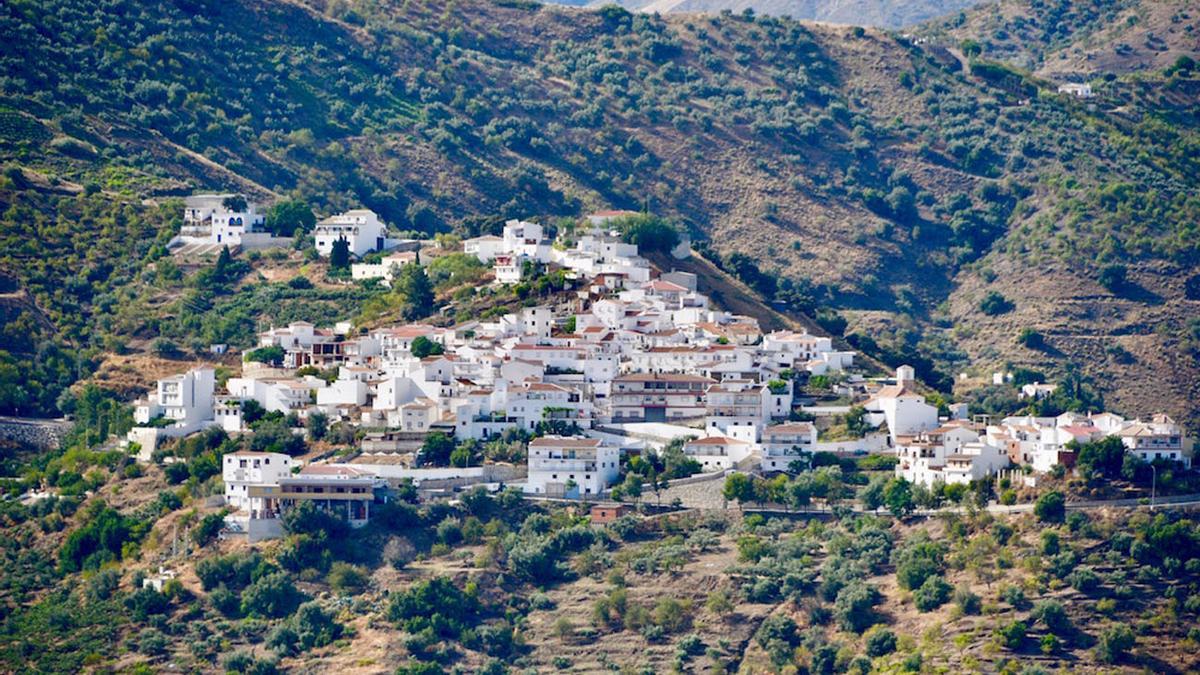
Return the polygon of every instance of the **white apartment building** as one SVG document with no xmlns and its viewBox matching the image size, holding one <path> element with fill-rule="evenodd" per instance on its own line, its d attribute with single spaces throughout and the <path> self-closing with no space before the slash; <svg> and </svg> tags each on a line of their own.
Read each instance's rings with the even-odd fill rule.
<svg viewBox="0 0 1200 675">
<path fill-rule="evenodd" d="M 323 257 L 329 257 L 332 251 L 334 242 L 344 238 L 348 243 L 350 253 L 354 256 L 360 258 L 372 250 L 383 251 L 387 246 L 386 227 L 372 210 L 365 209 L 355 209 L 326 218 L 318 222 L 314 230 L 314 236 L 317 253 Z"/>
<path fill-rule="evenodd" d="M 225 454 L 223 458 L 222 475 L 225 491 L 225 503 L 236 511 L 248 510 L 250 506 L 249 486 L 254 485 L 278 485 L 280 479 L 291 475 L 294 462 L 290 456 L 279 453 L 241 451 Z"/>
<path fill-rule="evenodd" d="M 157 381 L 155 391 L 135 405 L 134 419 L 136 423 L 144 425 L 157 418 L 169 421 L 171 426 L 193 430 L 202 422 L 213 420 L 213 401 L 215 386 L 215 371 L 211 368 L 203 367 L 192 369 L 185 373 L 171 376 Z"/>
<path fill-rule="evenodd" d="M 529 493 L 557 497 L 576 498 L 602 494 L 619 476 L 620 448 L 603 445 L 599 439 L 545 436 L 534 439 L 528 444 L 528 475 L 525 491 Z"/>
<path fill-rule="evenodd" d="M 613 422 L 664 422 L 703 417 L 706 411 L 706 389 L 715 382 L 708 377 L 675 373 L 630 373 L 613 378 L 610 402 Z"/>
<path fill-rule="evenodd" d="M 761 470 L 765 472 L 770 471 L 787 471 L 793 461 L 802 461 L 813 453 L 817 443 L 818 433 L 814 425 L 807 422 L 794 422 L 769 426 L 762 430 L 761 451 L 762 455 Z"/>
<path fill-rule="evenodd" d="M 1116 433 L 1127 450 L 1146 462 L 1165 460 L 1180 462 L 1190 467 L 1192 450 L 1189 439 L 1184 436 L 1182 428 L 1171 418 L 1165 414 L 1160 413 L 1153 416 L 1150 422 L 1135 421 Z"/>
<path fill-rule="evenodd" d="M 990 445 L 985 442 L 969 442 L 962 445 L 958 452 L 946 455 L 941 481 L 948 485 L 955 484 L 968 484 L 994 474 L 1010 465 L 1010 461 L 1005 449 Z M 926 487 L 932 486 L 927 483 Z"/>
<path fill-rule="evenodd" d="M 766 385 L 746 380 L 728 380 L 710 386 L 706 392 L 706 409 L 705 430 L 710 435 L 737 435 L 731 432 L 731 427 L 752 427 L 755 431 L 751 441 L 758 441 L 757 431 L 770 419 L 771 403 L 771 393 Z"/>
</svg>

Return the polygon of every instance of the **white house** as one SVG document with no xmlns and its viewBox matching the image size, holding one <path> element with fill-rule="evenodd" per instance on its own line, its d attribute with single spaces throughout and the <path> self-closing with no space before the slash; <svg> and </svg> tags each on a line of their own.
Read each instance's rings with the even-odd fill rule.
<svg viewBox="0 0 1200 675">
<path fill-rule="evenodd" d="M 873 422 L 877 424 L 882 421 L 886 421 L 894 445 L 900 436 L 909 436 L 938 427 L 938 408 L 925 403 L 925 397 L 912 388 L 912 373 L 910 367 L 902 366 L 898 370 L 897 384 L 884 387 L 864 403 L 864 407 L 871 416 Z"/>
<path fill-rule="evenodd" d="M 363 280 L 379 278 L 390 284 L 402 268 L 411 264 L 420 264 L 418 251 L 402 251 L 382 257 L 378 263 L 354 263 L 350 266 L 353 280 Z"/>
<path fill-rule="evenodd" d="M 1095 96 L 1094 92 L 1090 84 L 1084 83 L 1065 83 L 1057 86 L 1057 93 L 1067 94 L 1079 98 L 1091 98 Z"/>
<path fill-rule="evenodd" d="M 495 255 L 493 267 L 496 284 L 507 285 L 519 283 L 524 276 L 525 262 L 529 259 L 521 254 L 503 253 Z"/>
<path fill-rule="evenodd" d="M 352 255 L 360 258 L 372 250 L 382 251 L 387 247 L 386 227 L 372 210 L 365 209 L 355 209 L 326 218 L 317 223 L 314 232 L 316 251 L 323 257 L 327 257 L 331 254 L 334 242 L 344 238 L 349 244 L 349 250 Z"/>
<path fill-rule="evenodd" d="M 505 223 L 503 233 L 503 251 L 516 256 L 521 256 L 544 263 L 551 262 L 551 247 L 549 242 L 545 240 L 542 226 L 538 224 L 514 219 Z"/>
<path fill-rule="evenodd" d="M 345 519 L 351 527 L 361 527 L 369 521 L 372 504 L 386 502 L 387 481 L 368 471 L 352 467 L 327 464 L 308 465 L 298 473 L 279 477 L 275 483 L 251 483 L 246 486 L 248 505 L 242 510 L 226 517 L 226 524 L 233 532 L 246 534 L 250 542 L 282 536 L 282 517 L 289 510 L 304 502 L 309 502 L 319 509 Z"/>
<path fill-rule="evenodd" d="M 136 404 L 134 418 L 138 424 L 147 424 L 152 420 L 160 417 L 171 422 L 171 426 L 190 427 L 204 421 L 212 419 L 215 372 L 212 368 L 203 367 L 190 370 L 186 373 L 174 375 L 157 381 L 155 392 L 148 395 L 146 399 Z"/>
<path fill-rule="evenodd" d="M 817 442 L 818 434 L 815 426 L 807 422 L 796 422 L 769 426 L 763 430 L 761 443 L 762 453 L 761 471 L 787 471 L 793 461 L 802 461 L 813 452 Z"/>
<path fill-rule="evenodd" d="M 126 434 L 127 442 L 140 444 L 141 448 L 140 460 L 148 460 L 161 437 L 177 437 L 184 436 L 216 423 L 214 415 L 215 372 L 212 368 L 200 367 L 181 374 L 174 375 L 157 381 L 155 390 L 145 398 L 135 403 L 134 420 L 137 425 Z"/>
<path fill-rule="evenodd" d="M 962 445 L 958 452 L 947 454 L 941 480 L 946 484 L 968 484 L 974 481 L 980 480 L 1009 466 L 1010 460 L 1004 449 L 981 442 L 969 442 Z M 929 483 L 925 487 L 932 487 Z"/>
<path fill-rule="evenodd" d="M 1039 400 L 1051 395 L 1058 389 L 1058 385 L 1034 382 L 1022 385 L 1018 394 L 1018 400 L 1028 399 Z"/>
<path fill-rule="evenodd" d="M 232 193 L 223 194 L 205 194 L 193 195 L 185 198 L 183 223 L 180 233 L 188 241 L 206 241 L 213 244 L 225 244 L 231 246 L 240 244 L 243 235 L 249 232 L 261 231 L 265 221 L 264 215 L 258 212 L 258 205 Z M 238 199 L 245 201 L 245 208 L 240 210 L 231 210 L 225 204 Z"/>
<path fill-rule="evenodd" d="M 1147 463 L 1157 460 L 1167 460 L 1179 462 L 1190 467 L 1191 461 L 1191 452 L 1181 427 L 1170 417 L 1162 413 L 1154 415 L 1150 423 L 1135 421 L 1117 433 L 1126 449 Z"/>
<path fill-rule="evenodd" d="M 225 488 L 225 500 L 227 505 L 238 511 L 250 509 L 249 485 L 277 485 L 281 477 L 290 476 L 294 465 L 293 459 L 288 455 L 277 453 L 239 451 L 223 455 L 222 477 Z"/>
<path fill-rule="evenodd" d="M 898 461 L 895 471 L 896 475 L 913 483 L 930 487 L 936 482 L 946 483 L 945 470 L 948 456 L 963 454 L 965 444 L 979 442 L 979 434 L 969 422 L 954 422 L 932 430 L 901 438 L 896 447 Z M 995 451 L 1003 456 L 1006 464 L 1008 460 L 1006 452 L 1002 449 L 996 447 Z"/>
<path fill-rule="evenodd" d="M 755 447 L 752 443 L 724 436 L 710 436 L 702 438 L 690 440 L 683 446 L 684 454 L 700 463 L 704 471 L 713 471 L 734 468 L 751 456 Z"/>
<path fill-rule="evenodd" d="M 463 241 L 464 253 L 475 256 L 479 261 L 484 263 L 492 261 L 499 254 L 505 252 L 505 240 L 501 237 L 493 235 L 484 235 L 482 236 L 469 239 Z"/>
<path fill-rule="evenodd" d="M 571 498 L 600 494 L 618 478 L 621 449 L 604 445 L 600 439 L 543 436 L 535 439 L 528 444 L 528 477 L 524 491 L 535 494 Z"/>
</svg>

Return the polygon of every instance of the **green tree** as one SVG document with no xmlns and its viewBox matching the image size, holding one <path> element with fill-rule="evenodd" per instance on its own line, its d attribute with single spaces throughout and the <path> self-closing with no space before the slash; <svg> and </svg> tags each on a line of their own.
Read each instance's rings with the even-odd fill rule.
<svg viewBox="0 0 1200 675">
<path fill-rule="evenodd" d="M 889 510 L 896 517 L 903 517 L 912 512 L 915 504 L 911 484 L 902 477 L 895 477 L 888 481 L 883 491 L 883 499 Z"/>
<path fill-rule="evenodd" d="M 1123 289 L 1127 282 L 1127 268 L 1121 264 L 1110 264 L 1103 267 L 1100 272 L 1099 279 L 1099 283 L 1110 292 L 1115 293 Z"/>
<path fill-rule="evenodd" d="M 632 499 L 635 503 L 639 501 L 642 495 L 643 487 L 642 477 L 636 473 L 630 472 L 626 476 L 621 486 L 623 494 Z"/>
<path fill-rule="evenodd" d="M 859 491 L 859 498 L 864 509 L 874 512 L 884 505 L 884 489 L 888 482 L 887 477 L 875 476 Z"/>
<path fill-rule="evenodd" d="M 419 463 L 423 465 L 440 466 L 447 466 L 456 445 L 453 439 L 443 432 L 434 432 L 427 435 L 418 454 Z"/>
<path fill-rule="evenodd" d="M 1101 632 L 1095 651 L 1097 657 L 1102 663 L 1113 664 L 1119 662 L 1135 644 L 1135 637 L 1131 629 L 1122 623 L 1110 627 Z"/>
<path fill-rule="evenodd" d="M 295 587 L 289 576 L 283 572 L 275 572 L 266 575 L 251 583 L 242 594 L 241 611 L 246 616 L 261 616 L 269 618 L 279 618 L 292 614 L 302 601 L 303 596 Z"/>
<path fill-rule="evenodd" d="M 351 260 L 351 255 L 349 243 L 343 236 L 332 243 L 329 259 L 329 266 L 332 271 L 339 274 L 344 272 L 350 268 Z"/>
<path fill-rule="evenodd" d="M 737 501 L 741 507 L 746 503 L 753 500 L 755 495 L 754 486 L 750 477 L 742 473 L 733 473 L 727 477 L 723 487 L 722 494 L 725 500 L 730 501 Z"/>
<path fill-rule="evenodd" d="M 941 576 L 935 575 L 927 578 L 923 584 L 913 592 L 914 606 L 921 612 L 928 612 L 941 606 L 949 600 L 953 589 Z"/>
<path fill-rule="evenodd" d="M 875 615 L 874 608 L 882 598 L 878 590 L 862 581 L 854 581 L 840 590 L 835 601 L 835 615 L 842 626 L 845 630 L 860 633 L 875 623 Z"/>
<path fill-rule="evenodd" d="M 265 225 L 275 236 L 284 236 L 293 235 L 297 229 L 307 232 L 314 228 L 316 220 L 315 215 L 307 203 L 298 199 L 285 199 L 274 204 L 268 211 L 265 218 Z"/>
<path fill-rule="evenodd" d="M 322 412 L 316 411 L 309 414 L 305 422 L 310 438 L 315 441 L 321 440 L 326 436 L 328 429 L 328 416 Z"/>
<path fill-rule="evenodd" d="M 1013 309 L 1013 304 L 1002 295 L 995 291 L 989 291 L 981 301 L 979 306 L 981 311 L 988 316 L 994 316 L 1006 313 Z"/>
<path fill-rule="evenodd" d="M 1034 510 L 1036 516 L 1039 521 L 1054 523 L 1063 521 L 1065 514 L 1065 500 L 1063 494 L 1057 491 L 1051 491 L 1040 496 L 1036 502 Z"/>
<path fill-rule="evenodd" d="M 1002 625 L 996 632 L 996 636 L 1001 644 L 1011 650 L 1015 650 L 1019 649 L 1024 641 L 1027 629 L 1026 625 L 1022 621 L 1015 621 Z"/>
<path fill-rule="evenodd" d="M 423 358 L 433 355 L 440 355 L 444 353 L 444 347 L 438 342 L 431 340 L 424 336 L 419 336 L 412 340 L 410 347 L 410 351 L 413 356 L 417 358 Z"/>
<path fill-rule="evenodd" d="M 1077 447 L 1077 459 L 1076 466 L 1080 474 L 1088 478 L 1103 478 L 1112 479 L 1121 477 L 1126 451 L 1120 437 L 1114 436 L 1108 436 L 1102 439 L 1084 444 Z"/>
<path fill-rule="evenodd" d="M 222 202 L 222 206 L 228 211 L 238 213 L 247 211 L 248 203 L 244 196 L 239 194 L 232 194 L 225 197 Z"/>
<path fill-rule="evenodd" d="M 885 628 L 877 628 L 869 632 L 866 637 L 866 652 L 869 657 L 876 658 L 885 656 L 895 651 L 897 643 L 897 639 L 894 632 Z"/>
<path fill-rule="evenodd" d="M 405 319 L 411 321 L 426 317 L 433 313 L 435 300 L 433 288 L 423 267 L 419 265 L 413 264 L 402 267 L 395 283 L 396 290 L 404 299 L 405 305 L 402 313 Z"/>
</svg>

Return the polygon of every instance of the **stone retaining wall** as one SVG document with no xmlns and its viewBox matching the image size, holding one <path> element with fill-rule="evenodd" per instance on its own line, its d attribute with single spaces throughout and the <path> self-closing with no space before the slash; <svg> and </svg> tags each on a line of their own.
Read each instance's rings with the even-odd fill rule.
<svg viewBox="0 0 1200 675">
<path fill-rule="evenodd" d="M 25 445 L 47 450 L 58 448 L 72 427 L 72 422 L 65 419 L 43 419 L 0 417 L 0 439 L 5 439 Z"/>
</svg>

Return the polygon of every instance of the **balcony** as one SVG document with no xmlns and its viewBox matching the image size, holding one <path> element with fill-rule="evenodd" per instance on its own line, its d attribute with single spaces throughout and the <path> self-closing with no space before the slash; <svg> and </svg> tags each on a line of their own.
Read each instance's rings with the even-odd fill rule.
<svg viewBox="0 0 1200 675">
<path fill-rule="evenodd" d="M 597 471 L 597 466 L 595 460 L 571 459 L 546 459 L 532 458 L 530 460 L 529 467 L 531 471 L 554 471 L 577 472 L 593 472 Z"/>
</svg>

